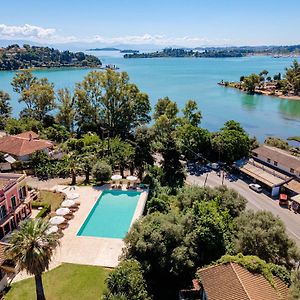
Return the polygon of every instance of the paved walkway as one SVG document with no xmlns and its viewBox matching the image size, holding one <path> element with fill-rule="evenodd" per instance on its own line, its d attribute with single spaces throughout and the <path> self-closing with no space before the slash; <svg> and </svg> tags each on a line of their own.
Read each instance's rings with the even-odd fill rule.
<svg viewBox="0 0 300 300">
<path fill-rule="evenodd" d="M 40 180 L 36 177 L 35 177 L 32 176 L 27 178 L 27 183 L 30 187 L 35 188 L 39 190 L 52 190 L 55 186 L 60 185 L 70 185 L 71 183 L 71 178 L 54 178 L 46 180 Z M 77 182 L 83 181 L 84 179 L 85 178 L 81 176 L 77 176 Z"/>
<path fill-rule="evenodd" d="M 74 218 L 68 222 L 69 226 L 63 231 L 64 235 L 61 239 L 61 244 L 56 251 L 49 268 L 52 269 L 64 262 L 71 263 L 100 266 L 113 268 L 117 266 L 119 262 L 119 258 L 122 253 L 124 242 L 122 239 L 110 238 L 104 238 L 81 236 L 77 236 L 77 233 L 103 190 L 107 189 L 111 186 L 107 185 L 99 187 L 88 186 L 86 187 L 76 187 L 72 189 L 68 186 L 57 185 L 50 188 L 66 193 L 78 193 L 79 195 L 80 205 L 79 210 L 74 213 Z M 148 193 L 148 191 L 144 190 L 142 192 L 135 211 L 131 224 L 132 225 L 136 220 L 142 216 Z M 29 277 L 25 272 L 21 272 L 15 277 L 14 281 L 18 281 Z"/>
</svg>

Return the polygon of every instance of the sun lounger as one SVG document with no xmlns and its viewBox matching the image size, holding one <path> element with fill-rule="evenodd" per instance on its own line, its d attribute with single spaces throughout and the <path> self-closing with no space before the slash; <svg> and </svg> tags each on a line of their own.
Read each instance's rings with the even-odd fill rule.
<svg viewBox="0 0 300 300">
<path fill-rule="evenodd" d="M 67 228 L 69 225 L 67 221 L 61 224 L 57 225 L 59 229 L 63 230 Z"/>
<path fill-rule="evenodd" d="M 64 216 L 66 218 L 64 219 L 71 220 L 73 217 L 74 219 L 74 217 L 73 213 L 70 213 Z"/>
</svg>

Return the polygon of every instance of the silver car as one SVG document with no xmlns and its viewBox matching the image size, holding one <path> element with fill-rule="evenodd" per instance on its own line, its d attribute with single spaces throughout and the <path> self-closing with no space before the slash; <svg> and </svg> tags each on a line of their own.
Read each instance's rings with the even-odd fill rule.
<svg viewBox="0 0 300 300">
<path fill-rule="evenodd" d="M 262 191 L 262 187 L 258 184 L 251 183 L 250 185 L 249 183 L 249 188 L 259 193 L 263 192 Z"/>
</svg>

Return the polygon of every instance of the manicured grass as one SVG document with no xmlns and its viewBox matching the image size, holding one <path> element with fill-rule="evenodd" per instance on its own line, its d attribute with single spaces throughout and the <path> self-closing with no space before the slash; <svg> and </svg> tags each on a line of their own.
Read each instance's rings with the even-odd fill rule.
<svg viewBox="0 0 300 300">
<path fill-rule="evenodd" d="M 51 211 L 54 211 L 59 208 L 64 199 L 64 195 L 61 193 L 56 192 L 56 193 L 51 191 L 41 190 L 40 193 L 39 197 L 37 201 L 39 201 L 43 203 L 50 204 L 51 206 Z"/>
<path fill-rule="evenodd" d="M 108 275 L 110 271 L 101 267 L 70 264 L 64 264 L 43 274 L 43 279 L 45 294 L 47 300 L 93 300 L 100 299 L 105 289 L 105 279 Z M 35 283 L 33 277 L 13 284 L 9 292 L 4 297 L 5 300 L 27 300 L 36 299 L 35 290 Z"/>
</svg>

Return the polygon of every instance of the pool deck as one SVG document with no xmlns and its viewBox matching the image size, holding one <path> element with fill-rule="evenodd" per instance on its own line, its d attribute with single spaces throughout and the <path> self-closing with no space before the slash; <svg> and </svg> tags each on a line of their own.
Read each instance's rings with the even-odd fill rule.
<svg viewBox="0 0 300 300">
<path fill-rule="evenodd" d="M 82 236 L 77 236 L 77 233 L 104 189 L 109 189 L 109 186 L 103 186 L 101 187 L 77 187 L 70 192 L 78 192 L 81 204 L 79 210 L 75 212 L 74 217 L 69 223 L 69 227 L 64 230 L 64 235 L 61 241 L 61 246 L 58 250 L 58 254 L 61 262 L 93 265 L 107 267 L 116 267 L 118 264 L 120 255 L 122 254 L 122 248 L 124 247 L 124 243 L 122 239 L 112 238 L 105 238 Z M 148 193 L 143 191 L 138 201 L 136 209 L 134 213 L 130 227 L 143 213 Z M 55 190 L 66 192 L 66 188 L 69 189 L 69 187 L 57 186 Z"/>
<path fill-rule="evenodd" d="M 69 226 L 63 231 L 64 235 L 60 240 L 61 244 L 57 249 L 50 265 L 50 269 L 54 268 L 62 263 L 71 263 L 106 267 L 113 268 L 117 266 L 119 262 L 119 258 L 122 253 L 122 249 L 125 245 L 123 239 L 111 238 L 105 238 L 81 236 L 77 236 L 77 233 L 87 217 L 96 202 L 103 191 L 109 189 L 111 185 L 106 185 L 99 187 L 90 186 L 84 187 L 75 187 L 75 189 L 70 190 L 70 186 L 57 185 L 52 189 L 54 190 L 66 193 L 77 193 L 80 195 L 79 199 L 80 203 L 79 210 L 74 213 L 74 218 L 68 222 Z M 131 227 L 134 222 L 142 216 L 148 195 L 148 190 L 141 190 L 141 194 L 134 213 L 130 227 Z M 16 277 L 14 281 L 17 281 L 26 278 L 27 276 L 21 272 Z"/>
</svg>

